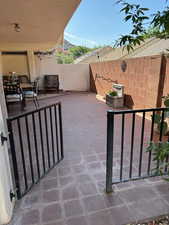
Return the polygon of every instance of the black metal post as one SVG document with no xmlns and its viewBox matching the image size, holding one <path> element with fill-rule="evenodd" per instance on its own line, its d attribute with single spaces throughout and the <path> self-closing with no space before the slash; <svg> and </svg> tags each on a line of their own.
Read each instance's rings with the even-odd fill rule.
<svg viewBox="0 0 169 225">
<path fill-rule="evenodd" d="M 43 139 L 42 126 L 41 111 L 38 111 L 39 119 L 39 124 L 40 134 L 41 146 L 42 156 L 43 168 L 44 174 L 46 170 L 45 166 L 46 167 L 45 163 L 45 159 L 44 144 Z"/>
<path fill-rule="evenodd" d="M 56 139 L 57 154 L 57 161 L 61 160 L 60 159 L 59 143 L 58 132 L 58 125 L 57 112 L 58 110 L 56 109 L 58 109 L 56 105 L 55 105 L 54 109 L 55 113 L 55 125 Z"/>
<path fill-rule="evenodd" d="M 27 176 L 26 165 L 25 158 L 23 144 L 22 135 L 20 123 L 20 119 L 21 118 L 17 119 L 18 132 L 19 136 L 20 147 L 21 151 L 21 155 L 23 166 L 23 171 L 25 183 L 25 187 L 27 190 L 28 186 Z"/>
<path fill-rule="evenodd" d="M 154 131 L 154 123 L 155 115 L 155 111 L 153 111 L 152 118 L 151 128 L 150 141 L 151 143 L 153 141 Z M 149 151 L 148 162 L 148 166 L 147 171 L 148 177 L 150 175 L 151 161 L 152 157 L 152 153 L 153 152 Z"/>
<path fill-rule="evenodd" d="M 143 112 L 142 122 L 141 137 L 140 151 L 139 162 L 139 169 L 138 176 L 141 176 L 142 164 L 143 150 L 144 135 L 145 123 L 145 112 Z"/>
<path fill-rule="evenodd" d="M 106 193 L 111 193 L 113 191 L 112 187 L 112 183 L 113 167 L 113 149 L 114 133 L 114 113 L 112 111 L 108 111 L 107 114 L 107 153 L 106 170 Z"/>
<path fill-rule="evenodd" d="M 10 146 L 12 157 L 13 166 L 15 179 L 16 191 L 18 199 L 22 198 L 21 197 L 20 181 L 19 176 L 18 167 L 16 153 L 14 141 L 13 132 L 12 125 L 10 120 L 7 120 L 8 129 L 9 133 Z"/>
<path fill-rule="evenodd" d="M 50 120 L 51 134 L 52 146 L 53 160 L 53 166 L 55 163 L 55 156 L 54 145 L 54 141 L 53 130 L 53 126 L 52 113 L 52 107 L 49 109 L 50 113 Z"/>
<path fill-rule="evenodd" d="M 34 141 L 35 147 L 35 153 L 36 159 L 37 169 L 38 175 L 38 179 L 40 179 L 40 165 L 38 153 L 38 146 L 37 142 L 36 127 L 35 120 L 35 116 L 36 115 L 32 114 L 32 118 L 33 128 Z"/>
<path fill-rule="evenodd" d="M 33 161 L 32 153 L 31 146 L 30 137 L 30 133 L 28 123 L 28 119 L 26 115 L 25 119 L 26 129 L 27 140 L 28 146 L 29 159 L 31 172 L 32 183 L 34 184 L 35 182 L 34 174 Z"/>
<path fill-rule="evenodd" d="M 60 101 L 58 105 L 59 109 L 59 124 L 60 134 L 60 138 L 61 152 L 61 159 L 65 158 L 64 157 L 63 144 L 63 134 L 62 119 L 62 111 L 61 104 Z"/>
<path fill-rule="evenodd" d="M 132 174 L 133 164 L 133 156 L 134 144 L 134 140 L 135 126 L 135 113 L 133 113 L 132 116 L 132 124 L 131 139 L 131 144 L 130 159 L 130 163 L 129 176 L 130 180 L 132 178 Z"/>
<path fill-rule="evenodd" d="M 125 114 L 122 114 L 122 126 L 121 130 L 122 128 L 121 137 L 121 153 L 120 168 L 120 180 L 122 180 L 123 174 L 123 164 L 124 150 L 124 136 L 125 122 Z"/>
<path fill-rule="evenodd" d="M 49 169 L 51 166 L 50 162 L 50 158 L 49 143 L 49 139 L 48 130 L 47 115 L 47 110 L 46 109 L 48 108 L 45 108 L 44 111 L 45 124 L 46 132 L 46 136 L 47 150 L 48 161 L 48 165 Z"/>
</svg>

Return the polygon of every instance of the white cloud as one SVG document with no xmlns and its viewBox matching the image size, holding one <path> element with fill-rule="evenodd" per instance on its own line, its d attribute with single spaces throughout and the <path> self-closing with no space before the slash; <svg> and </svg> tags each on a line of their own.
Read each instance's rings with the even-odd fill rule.
<svg viewBox="0 0 169 225">
<path fill-rule="evenodd" d="M 66 38 L 70 38 L 70 39 L 78 42 L 84 45 L 97 46 L 98 44 L 98 43 L 92 40 L 87 40 L 89 39 L 82 38 L 73 34 L 66 32 L 64 34 Z"/>
</svg>

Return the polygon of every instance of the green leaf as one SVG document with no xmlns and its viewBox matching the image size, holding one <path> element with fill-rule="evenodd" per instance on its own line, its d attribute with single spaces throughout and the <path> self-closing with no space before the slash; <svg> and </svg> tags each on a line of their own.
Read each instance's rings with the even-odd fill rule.
<svg viewBox="0 0 169 225">
<path fill-rule="evenodd" d="M 154 123 L 160 123 L 161 119 L 161 115 L 159 114 L 155 114 L 154 117 Z"/>
<path fill-rule="evenodd" d="M 159 131 L 161 132 L 161 126 L 162 128 L 162 133 L 163 135 L 166 134 L 168 127 L 168 126 L 167 122 L 164 121 L 160 123 L 157 125 Z"/>
<path fill-rule="evenodd" d="M 167 100 L 164 100 L 164 105 L 167 107 L 169 107 L 169 99 L 165 99 Z"/>
<path fill-rule="evenodd" d="M 139 17 L 140 20 L 146 20 L 150 18 L 146 16 L 145 16 Z"/>
<path fill-rule="evenodd" d="M 131 19 L 132 15 L 129 15 L 125 17 L 125 21 L 129 21 L 127 20 Z"/>
<path fill-rule="evenodd" d="M 153 149 L 153 147 L 154 143 L 152 142 L 151 141 L 149 145 L 146 149 L 146 152 L 152 151 Z"/>
<path fill-rule="evenodd" d="M 164 120 L 167 118 L 169 118 L 169 111 L 167 109 L 164 113 Z"/>
<path fill-rule="evenodd" d="M 140 8 L 140 10 L 144 11 L 148 11 L 150 9 L 148 8 Z"/>
<path fill-rule="evenodd" d="M 164 178 L 165 181 L 169 182 L 169 178 Z"/>
</svg>

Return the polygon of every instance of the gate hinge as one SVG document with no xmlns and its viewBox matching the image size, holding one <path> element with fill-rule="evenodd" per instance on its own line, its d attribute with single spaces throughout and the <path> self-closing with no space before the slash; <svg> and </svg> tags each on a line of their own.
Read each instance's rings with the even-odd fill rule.
<svg viewBox="0 0 169 225">
<path fill-rule="evenodd" d="M 1 145 L 4 145 L 4 142 L 8 140 L 8 138 L 3 135 L 3 132 L 1 132 L 0 135 Z"/>
</svg>

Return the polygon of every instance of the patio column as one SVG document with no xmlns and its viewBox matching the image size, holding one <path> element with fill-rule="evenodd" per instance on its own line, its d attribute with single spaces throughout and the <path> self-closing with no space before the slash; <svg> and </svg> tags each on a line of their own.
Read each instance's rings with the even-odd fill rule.
<svg viewBox="0 0 169 225">
<path fill-rule="evenodd" d="M 7 111 L 5 99 L 3 87 L 2 74 L 2 65 L 3 67 L 2 62 L 2 55 L 0 51 L 0 103 L 2 110 L 3 118 L 6 119 L 7 117 Z M 6 124 L 5 125 L 6 127 Z"/>
<path fill-rule="evenodd" d="M 35 80 L 33 79 L 35 79 L 37 75 L 36 74 L 36 68 L 35 59 L 34 52 L 32 51 L 27 51 L 28 63 L 30 76 L 30 80 L 33 81 Z"/>
<path fill-rule="evenodd" d="M 4 93 L 3 89 L 2 74 L 2 65 L 3 67 L 2 62 L 2 55 L 0 51 L 0 103 L 2 108 L 2 112 L 4 116 L 4 118 L 7 118 L 7 111 L 6 106 Z"/>
<path fill-rule="evenodd" d="M 10 220 L 12 216 L 14 203 L 13 199 L 9 193 L 13 193 L 13 186 L 9 159 L 8 146 L 6 141 L 3 142 L 0 137 L 0 225 L 3 224 L 9 223 Z M 2 67 L 1 52 L 0 55 L 0 135 L 6 137 L 7 137 L 8 133 L 7 132 L 6 122 L 7 114 L 5 99 L 3 90 L 2 75 Z"/>
</svg>

